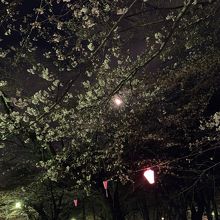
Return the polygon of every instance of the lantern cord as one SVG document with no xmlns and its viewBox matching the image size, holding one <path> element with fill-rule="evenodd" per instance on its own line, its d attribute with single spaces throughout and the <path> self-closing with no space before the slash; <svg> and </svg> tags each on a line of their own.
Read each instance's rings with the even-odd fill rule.
<svg viewBox="0 0 220 220">
<path fill-rule="evenodd" d="M 184 156 L 182 157 L 176 158 L 172 160 L 164 162 L 162 162 L 156 165 L 154 165 L 147 167 L 149 169 L 158 168 L 156 167 L 160 168 L 162 166 L 177 162 L 184 159 L 188 159 L 199 155 L 199 154 L 207 152 L 211 150 L 216 149 L 216 147 L 212 148 L 210 148 L 205 150 L 201 152 L 196 152 L 189 155 Z M 132 171 L 136 173 L 139 172 L 146 170 L 146 167 L 138 170 Z"/>
</svg>

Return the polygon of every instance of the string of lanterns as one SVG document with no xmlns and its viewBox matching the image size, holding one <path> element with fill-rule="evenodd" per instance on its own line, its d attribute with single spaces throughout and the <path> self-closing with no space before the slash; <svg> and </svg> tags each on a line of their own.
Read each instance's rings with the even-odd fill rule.
<svg viewBox="0 0 220 220">
<path fill-rule="evenodd" d="M 155 182 L 155 175 L 154 170 L 153 170 L 149 168 L 143 173 L 143 174 L 146 179 L 149 183 L 150 184 L 154 184 Z M 103 182 L 103 186 L 105 190 L 106 196 L 107 199 L 108 197 L 108 184 L 109 180 L 104 180 Z M 74 203 L 74 207 L 77 207 L 78 205 L 78 200 L 76 197 L 73 202 Z"/>
</svg>

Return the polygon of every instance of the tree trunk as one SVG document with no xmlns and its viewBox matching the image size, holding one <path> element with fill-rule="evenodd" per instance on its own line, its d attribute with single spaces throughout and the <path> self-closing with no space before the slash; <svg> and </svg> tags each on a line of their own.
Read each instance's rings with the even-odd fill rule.
<svg viewBox="0 0 220 220">
<path fill-rule="evenodd" d="M 108 198 L 108 202 L 109 202 L 112 214 L 112 219 L 115 220 L 125 220 L 125 218 L 121 210 L 119 198 L 118 187 L 118 183 L 116 183 L 116 187 L 114 192 L 113 193 L 114 195 L 112 199 L 110 194 Z"/>
<path fill-rule="evenodd" d="M 95 209 L 94 205 L 92 205 L 93 218 L 93 220 L 96 220 L 96 216 Z"/>
<path fill-rule="evenodd" d="M 218 211 L 215 199 L 213 202 L 213 207 L 215 216 L 215 220 L 219 220 Z"/>
<path fill-rule="evenodd" d="M 198 210 L 197 212 L 194 206 L 192 208 L 192 220 L 202 220 L 203 212 L 204 212 L 204 208 L 203 204 L 198 204 Z"/>
<path fill-rule="evenodd" d="M 58 209 L 54 210 L 54 215 L 53 220 L 58 220 L 59 218 L 60 211 L 61 210 Z"/>
<path fill-rule="evenodd" d="M 114 206 L 112 208 L 113 220 L 125 220 L 124 215 L 122 213 L 120 206 L 118 197 L 118 193 L 116 194 L 115 195 L 114 202 Z"/>
<path fill-rule="evenodd" d="M 32 207 L 36 210 L 39 215 L 40 219 L 41 220 L 49 220 L 49 219 L 44 210 L 43 211 L 43 206 L 42 205 L 38 206 L 34 205 Z"/>
<path fill-rule="evenodd" d="M 83 220 L 86 220 L 86 211 L 85 204 L 85 200 L 83 200 L 83 207 L 82 205 L 83 211 Z"/>
<path fill-rule="evenodd" d="M 139 205 L 139 206 L 143 219 L 144 220 L 149 220 L 149 216 L 148 207 L 147 206 L 145 197 L 144 197 L 140 200 Z"/>
</svg>

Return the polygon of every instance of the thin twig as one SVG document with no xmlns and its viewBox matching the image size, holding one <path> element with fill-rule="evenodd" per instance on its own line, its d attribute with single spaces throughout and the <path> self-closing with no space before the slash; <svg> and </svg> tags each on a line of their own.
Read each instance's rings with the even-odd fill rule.
<svg viewBox="0 0 220 220">
<path fill-rule="evenodd" d="M 92 56 L 96 55 L 98 51 L 102 48 L 112 33 L 117 27 L 118 25 L 128 12 L 134 5 L 137 1 L 138 0 L 134 0 L 128 8 L 126 12 L 120 16 L 120 17 L 117 21 L 113 26 L 109 32 L 101 43 L 97 48 L 92 55 Z"/>
<path fill-rule="evenodd" d="M 133 78 L 138 72 L 140 69 L 145 67 L 161 53 L 168 43 L 173 34 L 177 27 L 180 21 L 185 14 L 186 12 L 189 8 L 191 4 L 191 1 L 189 1 L 189 2 L 182 10 L 177 17 L 177 18 L 172 27 L 171 30 L 164 41 L 161 45 L 159 49 L 154 53 L 145 61 L 143 63 L 139 64 L 139 61 L 137 61 L 130 74 L 118 84 L 116 88 L 109 94 L 107 99 L 104 100 L 104 102 L 106 101 L 121 90 L 121 89 L 125 84 L 127 82 Z M 140 60 L 145 60 L 146 54 L 145 52 L 141 57 Z"/>
</svg>

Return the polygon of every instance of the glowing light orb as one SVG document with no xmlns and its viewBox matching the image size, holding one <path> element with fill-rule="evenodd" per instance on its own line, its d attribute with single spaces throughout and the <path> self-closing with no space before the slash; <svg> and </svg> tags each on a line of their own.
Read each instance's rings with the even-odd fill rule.
<svg viewBox="0 0 220 220">
<path fill-rule="evenodd" d="M 123 102 L 121 98 L 117 97 L 115 97 L 113 101 L 114 101 L 115 105 L 119 106 L 123 104 Z"/>
<path fill-rule="evenodd" d="M 21 209 L 22 206 L 21 202 L 16 202 L 15 205 L 16 210 L 17 209 Z"/>
<path fill-rule="evenodd" d="M 147 169 L 144 173 L 145 178 L 147 179 L 150 184 L 154 184 L 155 182 L 154 171 L 150 169 Z"/>
</svg>

